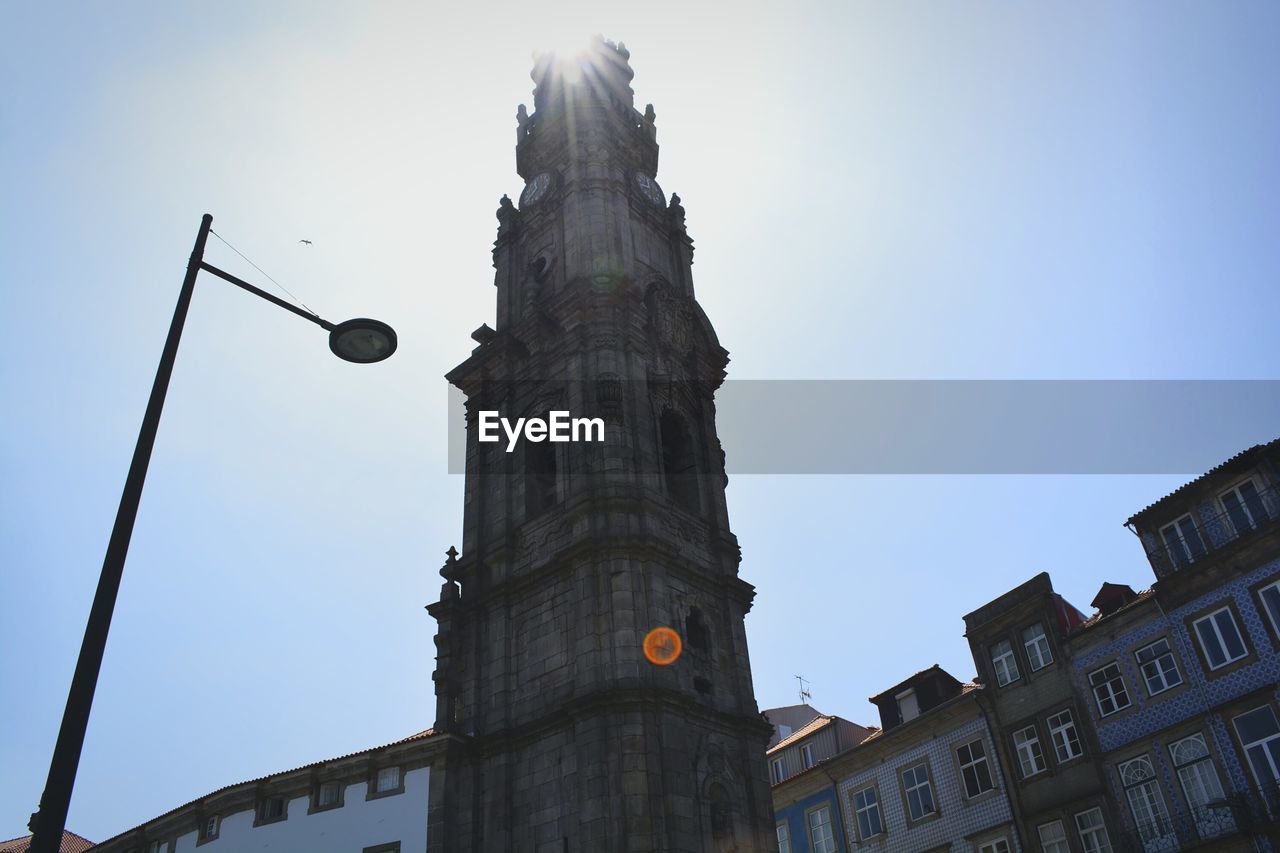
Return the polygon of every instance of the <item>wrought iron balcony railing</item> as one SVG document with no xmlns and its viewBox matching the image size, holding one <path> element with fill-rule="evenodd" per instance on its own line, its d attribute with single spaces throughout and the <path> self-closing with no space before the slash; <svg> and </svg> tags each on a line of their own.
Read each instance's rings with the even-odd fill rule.
<svg viewBox="0 0 1280 853">
<path fill-rule="evenodd" d="M 1193 850 L 1208 842 L 1234 835 L 1250 836 L 1275 830 L 1280 824 L 1280 781 L 1264 787 L 1231 794 L 1218 800 L 1139 823 L 1125 834 L 1120 849 L 1128 853 L 1171 853 Z"/>
<path fill-rule="evenodd" d="M 1252 488 L 1242 495 L 1232 493 L 1223 503 L 1226 509 L 1210 517 L 1200 517 L 1193 511 L 1190 515 L 1192 522 L 1189 526 L 1184 519 L 1162 527 L 1156 534 L 1159 541 L 1149 548 L 1148 556 L 1160 577 L 1181 571 L 1242 539 L 1250 538 L 1271 527 L 1280 519 L 1280 486 L 1272 486 L 1262 490 Z"/>
</svg>

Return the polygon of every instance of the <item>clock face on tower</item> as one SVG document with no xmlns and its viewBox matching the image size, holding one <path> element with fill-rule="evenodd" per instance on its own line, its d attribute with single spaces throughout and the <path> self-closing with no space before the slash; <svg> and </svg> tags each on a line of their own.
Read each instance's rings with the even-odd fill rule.
<svg viewBox="0 0 1280 853">
<path fill-rule="evenodd" d="M 533 177 L 526 185 L 520 196 L 519 203 L 522 208 L 536 204 L 545 194 L 551 185 L 551 174 L 547 172 L 542 172 Z"/>
<path fill-rule="evenodd" d="M 634 173 L 633 179 L 643 198 L 656 206 L 665 207 L 666 203 L 665 195 L 656 181 L 642 172 L 638 171 Z"/>
</svg>

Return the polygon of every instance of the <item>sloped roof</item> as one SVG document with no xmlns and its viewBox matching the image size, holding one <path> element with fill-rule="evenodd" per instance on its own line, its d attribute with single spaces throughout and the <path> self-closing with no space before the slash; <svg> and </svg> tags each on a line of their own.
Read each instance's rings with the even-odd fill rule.
<svg viewBox="0 0 1280 853">
<path fill-rule="evenodd" d="M 931 666 L 917 672 L 891 687 L 869 698 L 869 701 L 874 703 L 887 696 L 895 695 L 910 684 L 925 675 L 936 673 L 941 675 L 958 685 L 962 683 L 936 663 Z"/>
<path fill-rule="evenodd" d="M 1154 596 L 1156 587 L 1152 586 L 1136 594 L 1134 598 L 1110 613 L 1104 614 L 1100 611 L 1096 612 L 1071 633 L 1075 635 L 1092 628 L 1104 621 L 1128 610 Z"/>
<path fill-rule="evenodd" d="M 64 830 L 59 848 L 60 853 L 84 853 L 93 847 L 93 843 L 77 834 Z M 27 836 L 0 842 L 0 853 L 26 853 L 30 848 L 32 836 Z"/>
<path fill-rule="evenodd" d="M 835 716 L 819 715 L 771 748 L 767 752 L 772 753 L 782 749 L 812 734 L 833 723 L 838 718 Z"/>
<path fill-rule="evenodd" d="M 286 770 L 227 785 L 192 800 L 148 820 L 143 823 L 124 831 L 101 843 L 105 844 L 136 831 L 147 825 L 179 812 L 204 800 L 232 789 L 265 781 L 274 777 L 287 775 L 300 771 L 417 741 L 430 739 L 438 734 L 434 729 L 428 729 L 396 741 L 335 757 L 313 762 Z M 0 853 L 9 852 L 0 847 Z"/>
<path fill-rule="evenodd" d="M 1245 461 L 1249 461 L 1271 449 L 1280 449 L 1280 437 L 1269 442 L 1252 446 L 1238 453 L 1192 480 L 1188 482 L 1134 514 L 1126 521 L 1126 525 L 1131 524 L 1140 519 L 1154 509 L 1199 484 L 1206 479 L 1229 468 L 1242 467 Z"/>
</svg>

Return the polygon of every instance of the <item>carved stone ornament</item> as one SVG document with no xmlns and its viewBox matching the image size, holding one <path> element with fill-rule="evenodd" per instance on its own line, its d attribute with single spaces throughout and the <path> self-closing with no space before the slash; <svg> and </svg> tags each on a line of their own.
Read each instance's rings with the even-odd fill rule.
<svg viewBox="0 0 1280 853">
<path fill-rule="evenodd" d="M 685 300 L 664 285 L 652 287 L 650 309 L 652 322 L 659 339 L 681 355 L 687 353 L 693 348 L 694 336 L 694 317 Z"/>
</svg>

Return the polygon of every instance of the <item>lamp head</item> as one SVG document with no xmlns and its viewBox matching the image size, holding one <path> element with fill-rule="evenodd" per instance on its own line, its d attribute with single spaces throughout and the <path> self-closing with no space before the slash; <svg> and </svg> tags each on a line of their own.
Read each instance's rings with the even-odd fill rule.
<svg viewBox="0 0 1280 853">
<path fill-rule="evenodd" d="M 340 358 L 353 363 L 372 363 L 384 360 L 392 355 L 397 347 L 397 335 L 389 325 L 376 320 L 365 318 L 356 318 L 338 324 L 331 330 L 329 342 L 331 351 Z"/>
</svg>

